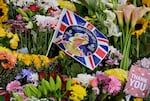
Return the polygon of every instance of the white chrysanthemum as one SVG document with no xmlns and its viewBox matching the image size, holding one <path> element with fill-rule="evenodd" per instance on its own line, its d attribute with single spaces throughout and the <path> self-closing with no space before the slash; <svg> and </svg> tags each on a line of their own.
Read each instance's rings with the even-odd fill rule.
<svg viewBox="0 0 150 101">
<path fill-rule="evenodd" d="M 78 73 L 77 78 L 72 78 L 75 80 L 83 86 L 86 87 L 88 87 L 89 83 L 90 80 L 94 78 L 94 76 L 92 76 L 89 74 L 79 74 Z"/>
<path fill-rule="evenodd" d="M 37 5 L 40 7 L 46 9 L 44 10 L 48 10 L 48 8 L 52 7 L 53 9 L 57 9 L 58 5 L 57 1 L 55 0 L 37 0 Z"/>
</svg>

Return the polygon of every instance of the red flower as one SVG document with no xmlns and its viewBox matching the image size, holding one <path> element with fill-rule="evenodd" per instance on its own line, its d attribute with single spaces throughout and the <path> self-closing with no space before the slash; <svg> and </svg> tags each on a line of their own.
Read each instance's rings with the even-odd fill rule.
<svg viewBox="0 0 150 101">
<path fill-rule="evenodd" d="M 30 5 L 29 9 L 32 11 L 38 11 L 39 9 L 39 7 L 35 4 L 31 4 L 33 5 Z"/>
<path fill-rule="evenodd" d="M 45 78 L 45 72 L 43 71 L 41 71 L 37 74 L 39 74 L 39 77 L 40 79 Z"/>
<path fill-rule="evenodd" d="M 49 9 L 48 7 L 48 12 L 56 11 L 51 7 Z"/>
</svg>

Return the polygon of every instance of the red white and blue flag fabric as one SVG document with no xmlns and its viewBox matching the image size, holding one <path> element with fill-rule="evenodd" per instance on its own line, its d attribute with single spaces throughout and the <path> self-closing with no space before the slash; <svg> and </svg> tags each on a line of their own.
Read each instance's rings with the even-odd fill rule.
<svg viewBox="0 0 150 101">
<path fill-rule="evenodd" d="M 85 20 L 78 15 L 71 11 L 66 9 L 63 9 L 54 34 L 54 38 L 53 42 L 58 45 L 58 47 L 71 57 L 79 62 L 88 68 L 92 70 L 94 70 L 94 68 L 98 66 L 98 65 L 104 58 L 107 54 L 109 49 L 108 48 L 108 42 L 109 42 L 105 36 L 95 27 L 90 23 Z"/>
</svg>

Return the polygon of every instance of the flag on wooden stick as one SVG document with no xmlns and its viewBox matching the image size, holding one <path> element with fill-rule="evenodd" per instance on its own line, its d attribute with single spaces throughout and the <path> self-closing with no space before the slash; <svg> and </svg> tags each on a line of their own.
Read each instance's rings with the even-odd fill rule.
<svg viewBox="0 0 150 101">
<path fill-rule="evenodd" d="M 108 42 L 109 42 L 105 36 L 93 25 L 75 13 L 66 9 L 63 9 L 54 34 L 52 41 L 53 42 L 58 45 L 58 47 L 71 57 L 79 62 L 88 68 L 92 70 L 102 61 L 107 54 L 108 52 Z"/>
</svg>

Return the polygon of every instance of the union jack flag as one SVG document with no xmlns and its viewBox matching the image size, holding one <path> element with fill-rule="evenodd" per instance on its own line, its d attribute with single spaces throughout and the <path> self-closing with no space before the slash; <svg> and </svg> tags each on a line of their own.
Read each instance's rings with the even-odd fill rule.
<svg viewBox="0 0 150 101">
<path fill-rule="evenodd" d="M 54 43 L 58 45 L 58 47 L 71 57 L 79 62 L 88 68 L 92 70 L 94 70 L 94 68 L 98 66 L 98 65 L 104 58 L 107 55 L 108 51 L 108 42 L 109 42 L 105 36 L 95 27 L 84 19 L 78 15 L 71 11 L 66 9 L 63 9 L 54 34 L 55 40 L 54 38 Z"/>
</svg>

